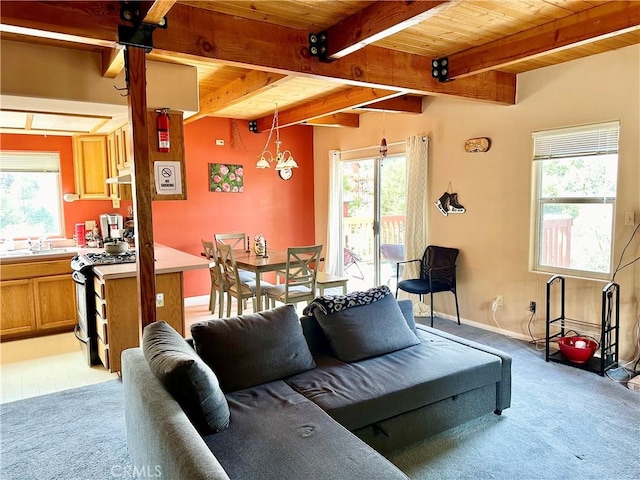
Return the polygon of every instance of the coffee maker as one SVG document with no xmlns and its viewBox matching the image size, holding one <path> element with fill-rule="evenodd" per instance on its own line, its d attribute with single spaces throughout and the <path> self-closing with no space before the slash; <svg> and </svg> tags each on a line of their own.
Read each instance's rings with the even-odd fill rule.
<svg viewBox="0 0 640 480">
<path fill-rule="evenodd" d="M 119 214 L 115 213 L 106 213 L 100 215 L 100 230 L 103 241 L 117 238 L 121 238 L 121 234 L 123 227 L 123 216 Z"/>
</svg>

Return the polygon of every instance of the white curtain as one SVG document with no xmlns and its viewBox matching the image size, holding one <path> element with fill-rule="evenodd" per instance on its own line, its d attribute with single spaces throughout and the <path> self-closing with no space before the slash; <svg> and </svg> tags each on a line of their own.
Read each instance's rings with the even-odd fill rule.
<svg viewBox="0 0 640 480">
<path fill-rule="evenodd" d="M 421 258 L 428 243 L 428 227 L 427 223 L 429 199 L 428 186 L 428 149 L 429 139 L 425 135 L 407 137 L 406 146 L 407 172 L 407 194 L 405 246 L 405 259 L 411 260 Z M 402 278 L 419 278 L 419 263 L 413 262 L 405 265 Z M 407 293 L 402 295 L 406 297 Z"/>
<path fill-rule="evenodd" d="M 325 264 L 324 271 L 328 273 L 338 275 L 342 274 L 343 262 L 343 255 L 340 249 L 341 215 L 341 204 L 342 188 L 340 170 L 340 152 L 332 149 L 329 153 L 329 180 L 328 215 L 327 234 L 325 244 Z"/>
</svg>

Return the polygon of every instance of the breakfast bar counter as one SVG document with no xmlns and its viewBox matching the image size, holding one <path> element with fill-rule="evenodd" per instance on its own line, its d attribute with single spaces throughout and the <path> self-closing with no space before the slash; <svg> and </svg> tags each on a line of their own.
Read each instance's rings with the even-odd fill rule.
<svg viewBox="0 0 640 480">
<path fill-rule="evenodd" d="M 154 244 L 155 268 L 156 275 L 161 274 L 181 272 L 189 270 L 209 268 L 209 262 L 207 259 L 159 244 Z M 105 280 L 121 278 L 136 277 L 137 269 L 136 263 L 124 263 L 122 264 L 112 264 L 98 265 L 94 267 L 94 273 L 99 277 Z"/>
<path fill-rule="evenodd" d="M 95 292 L 97 343 L 98 356 L 103 365 L 113 373 L 121 370 L 121 353 L 126 349 L 139 346 L 141 330 L 140 326 L 136 263 L 94 265 L 93 288 Z M 157 321 L 164 320 L 184 337 L 184 289 L 183 275 L 184 271 L 209 267 L 209 262 L 201 257 L 193 255 L 165 246 L 156 244 L 154 248 L 156 260 L 155 264 L 157 304 Z"/>
</svg>

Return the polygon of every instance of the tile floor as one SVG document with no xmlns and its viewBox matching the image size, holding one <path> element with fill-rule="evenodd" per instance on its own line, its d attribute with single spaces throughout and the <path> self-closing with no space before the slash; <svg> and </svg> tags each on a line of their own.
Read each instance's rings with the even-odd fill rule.
<svg viewBox="0 0 640 480">
<path fill-rule="evenodd" d="M 0 342 L 0 403 L 9 402 L 118 378 L 117 374 L 109 372 L 101 366 L 88 366 L 83 352 L 73 333 L 66 333 L 21 340 Z M 208 309 L 209 296 L 188 298 L 185 303 L 185 331 L 188 332 L 191 324 L 197 321 L 218 318 L 210 313 Z M 237 311 L 236 303 L 232 303 L 232 316 Z M 252 311 L 252 304 L 249 300 L 246 312 Z M 300 313 L 304 305 L 300 304 Z"/>
</svg>

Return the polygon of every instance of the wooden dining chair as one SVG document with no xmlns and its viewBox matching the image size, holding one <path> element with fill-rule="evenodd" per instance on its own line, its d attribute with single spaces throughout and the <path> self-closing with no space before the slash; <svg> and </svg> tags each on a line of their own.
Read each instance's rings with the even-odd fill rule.
<svg viewBox="0 0 640 480">
<path fill-rule="evenodd" d="M 317 276 L 322 245 L 313 245 L 315 246 L 297 247 L 289 247 L 287 250 L 287 260 L 283 284 L 274 285 L 264 288 L 265 295 L 270 300 L 272 308 L 276 301 L 288 304 L 296 304 L 304 300 L 308 303 L 315 298 Z"/>
<path fill-rule="evenodd" d="M 230 245 L 232 250 L 251 248 L 245 244 L 245 239 L 247 238 L 244 232 L 238 233 L 221 233 L 214 234 L 214 239 L 216 243 L 220 242 L 227 245 Z M 240 268 L 239 271 L 241 281 L 246 282 L 255 281 L 255 273 Z"/>
<path fill-rule="evenodd" d="M 218 300 L 219 306 L 219 318 L 223 318 L 225 294 L 228 288 L 228 284 L 224 281 L 219 263 L 218 262 L 213 241 L 208 241 L 201 239 L 205 257 L 211 261 L 209 269 L 211 278 L 211 289 L 210 296 L 209 309 L 213 315 L 215 312 L 216 301 Z"/>
<path fill-rule="evenodd" d="M 221 269 L 223 280 L 228 283 L 228 288 L 226 292 L 227 300 L 227 317 L 231 315 L 231 297 L 235 297 L 237 301 L 237 314 L 241 315 L 243 311 L 244 300 L 252 299 L 254 312 L 257 311 L 256 294 L 256 287 L 255 276 L 254 280 L 242 281 L 235 259 L 232 246 L 221 242 L 216 242 L 217 255 L 218 263 Z M 260 283 L 265 289 L 273 285 L 264 281 Z"/>
</svg>

